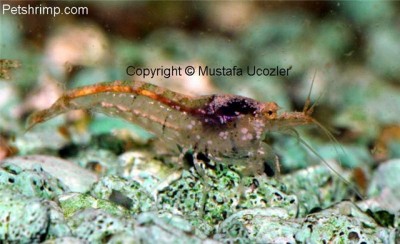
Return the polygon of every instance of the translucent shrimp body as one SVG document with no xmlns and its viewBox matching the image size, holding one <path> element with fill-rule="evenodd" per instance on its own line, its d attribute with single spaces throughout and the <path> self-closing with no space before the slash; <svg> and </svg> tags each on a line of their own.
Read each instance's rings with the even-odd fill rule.
<svg viewBox="0 0 400 244">
<path fill-rule="evenodd" d="M 147 83 L 137 81 L 133 82 L 115 81 L 107 83 L 100 83 L 95 85 L 82 87 L 68 91 L 61 97 L 48 109 L 37 112 L 30 116 L 27 123 L 28 129 L 53 117 L 71 110 L 84 109 L 105 114 L 114 117 L 119 117 L 138 125 L 166 141 L 171 145 L 200 152 L 215 160 L 230 164 L 241 164 L 246 166 L 249 174 L 260 174 L 264 171 L 266 166 L 274 168 L 275 157 L 269 145 L 263 142 L 266 133 L 300 125 L 315 123 L 311 115 L 312 109 L 305 107 L 303 112 L 289 112 L 278 114 L 278 105 L 273 102 L 259 102 L 250 98 L 234 95 L 212 95 L 192 97 L 181 94 Z"/>
</svg>

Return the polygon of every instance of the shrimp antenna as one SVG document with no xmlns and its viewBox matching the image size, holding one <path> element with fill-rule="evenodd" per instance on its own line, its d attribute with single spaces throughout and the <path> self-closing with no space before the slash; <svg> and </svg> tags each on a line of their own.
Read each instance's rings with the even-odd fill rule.
<svg viewBox="0 0 400 244">
<path fill-rule="evenodd" d="M 348 155 L 342 146 L 334 136 L 328 129 L 315 119 L 311 117 L 310 118 L 313 124 L 317 125 L 317 127 L 323 131 L 323 132 L 329 139 L 331 141 L 335 144 L 334 149 L 336 153 L 338 156 L 338 158 L 340 165 L 343 165 L 339 155 L 340 155 L 338 148 L 338 146 L 340 150 L 344 155 Z M 312 105 L 308 111 L 311 111 L 311 114 L 314 108 L 317 104 L 322 95 L 326 93 L 327 90 L 325 88 L 325 91 L 318 97 L 316 102 Z"/>
<path fill-rule="evenodd" d="M 320 100 L 323 96 L 324 95 L 326 94 L 327 90 L 326 88 L 318 97 L 314 103 L 312 105 L 306 112 L 308 112 L 310 115 L 314 110 L 314 109 L 318 104 Z"/>
<path fill-rule="evenodd" d="M 311 119 L 312 123 L 313 123 L 318 126 L 331 141 L 334 142 L 335 145 L 339 147 L 343 154 L 347 155 L 346 151 L 344 149 L 330 131 L 319 122 L 316 119 L 312 118 Z M 335 150 L 338 155 L 339 155 L 339 152 L 337 148 L 335 146 Z"/>
<path fill-rule="evenodd" d="M 327 91 L 325 88 L 324 92 L 321 93 L 313 104 L 310 107 L 311 101 L 311 94 L 315 80 L 316 75 L 317 71 L 317 69 L 314 73 L 310 89 L 306 100 L 303 109 L 303 113 L 308 114 L 306 115 L 311 115 L 314 110 L 314 109 L 318 104 L 318 103 L 323 96 L 326 92 Z"/>
<path fill-rule="evenodd" d="M 364 196 L 363 196 L 351 182 L 347 180 L 342 176 L 341 176 L 339 172 L 330 165 L 314 148 L 304 140 L 301 138 L 299 133 L 293 128 L 289 128 L 287 129 L 294 133 L 295 137 L 308 149 L 324 163 L 332 172 L 336 174 L 337 177 L 350 187 L 350 189 L 354 191 L 355 193 L 360 199 L 365 200 Z"/>
<path fill-rule="evenodd" d="M 309 92 L 303 108 L 303 112 L 307 114 L 310 113 L 309 111 L 311 111 L 312 114 L 312 110 L 311 109 L 315 106 L 311 106 L 310 108 L 311 100 L 310 98 L 314 83 L 317 71 L 318 70 L 315 70 L 312 81 L 311 86 L 309 90 Z M 317 100 L 319 100 L 318 98 Z"/>
<path fill-rule="evenodd" d="M 315 70 L 309 92 L 303 108 L 303 113 L 306 115 L 311 116 L 311 113 L 312 115 L 314 109 L 318 104 L 323 95 L 326 94 L 327 90 L 326 88 L 318 97 L 314 103 L 310 106 L 311 102 L 311 99 L 310 99 L 317 72 L 317 70 Z M 315 119 L 311 117 L 312 122 L 320 128 L 326 135 L 329 139 L 337 145 L 344 154 L 346 154 L 346 153 L 343 148 L 337 140 L 327 128 L 325 127 Z M 339 156 L 339 152 L 335 146 L 335 151 Z M 341 163 L 340 157 L 339 159 L 340 163 Z"/>
</svg>

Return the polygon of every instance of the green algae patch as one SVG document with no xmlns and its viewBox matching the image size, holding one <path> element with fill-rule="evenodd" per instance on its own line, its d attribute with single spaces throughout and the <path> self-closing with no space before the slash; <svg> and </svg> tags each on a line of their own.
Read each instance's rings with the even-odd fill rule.
<svg viewBox="0 0 400 244">
<path fill-rule="evenodd" d="M 63 212 L 65 217 L 69 218 L 75 213 L 79 211 L 91 208 L 96 209 L 101 209 L 111 214 L 122 216 L 130 213 L 126 209 L 118 205 L 103 199 L 97 199 L 87 194 L 73 193 L 68 194 L 59 196 L 58 201 L 60 202 L 60 206 Z"/>
</svg>

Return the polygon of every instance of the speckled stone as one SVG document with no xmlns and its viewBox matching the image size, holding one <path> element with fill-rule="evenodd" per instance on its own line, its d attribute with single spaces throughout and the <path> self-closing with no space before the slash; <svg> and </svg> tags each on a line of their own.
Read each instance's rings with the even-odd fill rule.
<svg viewBox="0 0 400 244">
<path fill-rule="evenodd" d="M 242 210 L 234 214 L 225 220 L 219 225 L 217 233 L 214 238 L 225 243 L 229 242 L 230 243 L 297 243 L 294 237 L 301 225 L 294 219 L 290 219 L 287 211 L 282 208 L 271 208 L 259 209 L 255 208 L 255 209 Z"/>
<path fill-rule="evenodd" d="M 67 237 L 72 235 L 72 233 L 67 223 L 61 208 L 60 208 L 56 202 L 52 201 L 45 201 L 44 204 L 48 207 L 49 211 L 49 227 L 47 231 L 47 238 L 49 239 L 54 238 L 58 238 Z"/>
<path fill-rule="evenodd" d="M 339 178 L 325 165 L 316 165 L 318 166 L 313 166 L 306 169 L 297 171 L 293 173 L 283 176 L 281 180 L 287 187 L 287 191 L 291 192 L 297 196 L 299 200 L 299 216 L 304 216 L 310 212 L 318 209 L 322 209 L 342 200 L 349 195 L 350 190 L 343 180 Z M 347 177 L 346 174 L 341 173 L 341 177 Z"/>
<path fill-rule="evenodd" d="M 395 228 L 384 228 L 380 226 L 370 217 L 358 209 L 352 202 L 342 202 L 332 207 L 314 214 L 311 214 L 304 218 L 290 218 L 285 209 L 280 208 L 254 209 L 243 210 L 234 214 L 228 218 L 219 225 L 218 231 L 214 238 L 223 242 L 255 243 L 330 243 L 395 243 Z"/>
<path fill-rule="evenodd" d="M 153 212 L 149 212 L 147 213 L 143 213 L 137 216 L 137 225 L 135 229 L 135 233 L 136 239 L 142 242 L 147 243 L 183 243 L 181 244 L 190 243 L 216 243 L 218 242 L 206 238 L 205 234 L 203 233 L 193 226 L 185 218 L 181 216 L 168 213 L 157 214 Z"/>
<path fill-rule="evenodd" d="M 87 241 L 91 243 L 97 243 L 106 242 L 112 238 L 114 234 L 126 233 L 132 235 L 134 232 L 134 219 L 127 219 L 110 214 L 100 209 L 92 209 L 90 208 L 85 210 L 80 211 L 75 214 L 69 219 L 68 223 L 72 230 L 74 236 L 82 240 Z"/>
<path fill-rule="evenodd" d="M 72 237 L 61 237 L 59 238 L 46 240 L 43 244 L 88 244 L 89 242 L 82 240 L 78 238 Z"/>
<path fill-rule="evenodd" d="M 33 165 L 31 169 L 23 169 L 18 166 L 8 162 L 4 162 L 0 168 L 0 189 L 5 188 L 10 188 L 15 190 L 27 196 L 34 196 L 43 198 L 48 199 L 53 199 L 59 194 L 70 191 L 69 188 L 57 179 L 49 174 L 38 164 Z"/>
<path fill-rule="evenodd" d="M 394 236 L 395 229 L 390 228 L 390 229 L 380 227 L 374 220 L 359 209 L 351 202 L 341 202 L 333 207 L 317 213 L 308 215 L 303 221 L 301 229 L 296 235 L 296 240 L 302 242 L 315 243 L 328 242 L 339 243 L 395 243 Z"/>
<path fill-rule="evenodd" d="M 123 178 L 116 176 L 107 176 L 100 179 L 93 187 L 91 191 L 92 195 L 100 199 L 104 199 L 113 202 L 130 210 L 132 214 L 136 214 L 147 211 L 155 210 L 155 202 L 153 198 L 150 193 L 145 190 L 138 182 L 131 180 L 129 181 Z"/>
<path fill-rule="evenodd" d="M 139 214 L 135 219 L 112 215 L 99 209 L 86 209 L 86 210 L 78 212 L 70 218 L 69 224 L 73 230 L 75 236 L 81 240 L 91 243 L 105 242 L 110 243 L 182 243 L 218 243 L 210 239 L 207 239 L 203 233 L 196 229 L 186 220 L 180 216 L 169 213 L 158 214 L 154 212 L 150 212 Z"/>
<path fill-rule="evenodd" d="M 38 243 L 46 234 L 49 223 L 49 210 L 47 206 L 41 202 L 40 198 L 32 197 L 27 197 L 15 191 L 7 189 L 1 189 L 0 192 L 1 197 L 0 206 L 0 240 L 8 242 L 13 242 L 18 241 L 18 243 Z"/>
<path fill-rule="evenodd" d="M 214 170 L 205 169 L 205 177 L 200 177 L 193 168 L 188 171 L 184 170 L 180 179 L 174 182 L 160 191 L 158 195 L 158 208 L 182 214 L 188 217 L 193 225 L 198 227 L 206 233 L 212 231 L 211 226 L 216 225 L 240 209 L 255 208 L 280 207 L 285 208 L 290 216 L 296 216 L 298 207 L 298 202 L 296 197 L 292 195 L 288 195 L 271 185 L 265 177 L 251 178 L 241 178 L 237 172 L 228 166 L 217 164 Z"/>
<path fill-rule="evenodd" d="M 13 164 L 17 166 L 22 169 L 30 170 L 38 165 L 47 173 L 61 181 L 63 185 L 68 186 L 67 188 L 74 192 L 84 192 L 90 189 L 91 185 L 97 180 L 97 175 L 87 170 L 82 168 L 75 164 L 71 162 L 57 157 L 40 155 L 32 155 L 28 156 L 19 156 L 11 158 L 8 158 L 0 162 L 0 164 L 4 166 L 9 164 Z"/>
</svg>

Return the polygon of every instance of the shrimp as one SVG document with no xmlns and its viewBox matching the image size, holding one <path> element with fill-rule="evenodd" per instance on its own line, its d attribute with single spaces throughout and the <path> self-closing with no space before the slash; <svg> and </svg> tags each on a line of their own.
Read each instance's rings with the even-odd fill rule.
<svg viewBox="0 0 400 244">
<path fill-rule="evenodd" d="M 279 106 L 274 102 L 260 102 L 253 99 L 237 95 L 220 94 L 193 97 L 185 95 L 148 83 L 136 81 L 131 82 L 123 81 L 114 81 L 81 87 L 65 92 L 50 108 L 33 113 L 28 119 L 27 124 L 28 130 L 38 124 L 71 110 L 84 109 L 105 114 L 109 116 L 122 118 L 140 126 L 164 140 L 167 144 L 203 153 L 209 158 L 215 161 L 246 166 L 244 174 L 249 175 L 259 175 L 265 172 L 279 173 L 279 164 L 271 147 L 264 140 L 266 133 L 288 129 L 302 125 L 315 124 L 320 127 L 332 138 L 331 134 L 311 116 L 315 104 L 311 107 L 308 99 L 302 112 L 283 112 L 278 114 Z"/>
</svg>

